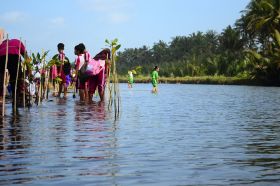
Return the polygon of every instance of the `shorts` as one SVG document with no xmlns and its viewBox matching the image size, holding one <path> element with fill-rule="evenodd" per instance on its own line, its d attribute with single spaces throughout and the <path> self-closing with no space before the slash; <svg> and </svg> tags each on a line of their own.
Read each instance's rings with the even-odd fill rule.
<svg viewBox="0 0 280 186">
<path fill-rule="evenodd" d="M 133 84 L 133 79 L 129 78 L 128 82 L 129 84 Z"/>
<path fill-rule="evenodd" d="M 98 87 L 98 91 L 100 92 L 104 91 L 105 87 L 105 71 L 104 69 L 100 71 L 99 74 L 93 76 L 89 78 L 89 93 L 92 94 L 94 93 L 97 87 Z"/>
<path fill-rule="evenodd" d="M 14 89 L 15 91 L 15 84 L 17 73 L 17 69 L 18 65 L 19 57 L 18 55 L 10 54 L 8 56 L 7 70 L 8 69 L 10 76 L 10 81 L 13 93 L 13 95 L 15 94 Z M 5 66 L 6 56 L 0 56 L 0 92 L 1 90 L 0 95 L 2 95 L 3 90 L 4 72 Z M 23 83 L 20 81 L 24 81 L 22 80 L 23 74 L 21 70 L 18 71 L 18 76 L 17 91 L 19 94 L 20 90 L 20 85 L 21 87 Z M 19 69 L 21 69 L 21 62 L 19 65 Z"/>
<path fill-rule="evenodd" d="M 85 90 L 88 85 L 88 81 L 84 82 L 82 82 L 78 79 L 76 83 L 76 85 L 77 89 L 84 90 Z"/>
<path fill-rule="evenodd" d="M 72 80 L 70 75 L 66 75 L 66 77 L 65 82 L 67 87 L 70 85 L 71 81 Z"/>
<path fill-rule="evenodd" d="M 152 80 L 152 83 L 153 87 L 157 87 L 158 84 L 156 80 Z"/>
<path fill-rule="evenodd" d="M 62 84 L 66 83 L 66 75 L 62 72 L 60 76 L 59 77 L 62 81 L 61 82 Z"/>
</svg>

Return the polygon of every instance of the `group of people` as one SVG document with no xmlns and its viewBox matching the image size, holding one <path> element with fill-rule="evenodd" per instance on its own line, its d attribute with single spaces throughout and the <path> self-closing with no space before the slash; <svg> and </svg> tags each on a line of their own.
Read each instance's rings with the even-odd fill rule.
<svg viewBox="0 0 280 186">
<path fill-rule="evenodd" d="M 51 80 L 53 84 L 53 89 L 55 90 L 56 77 L 60 77 L 58 94 L 55 93 L 52 95 L 60 97 L 63 90 L 65 99 L 67 96 L 67 88 L 71 82 L 75 82 L 75 87 L 79 92 L 80 100 L 84 101 L 88 100 L 91 101 L 96 89 L 98 89 L 99 96 L 101 101 L 105 100 L 104 99 L 104 92 L 105 86 L 106 76 L 108 69 L 107 65 L 110 58 L 110 49 L 105 49 L 92 58 L 88 51 L 87 51 L 85 46 L 82 42 L 74 47 L 74 52 L 76 56 L 75 63 L 72 69 L 69 59 L 65 56 L 64 51 L 64 44 L 60 42 L 57 46 L 58 50 L 58 54 L 57 54 L 52 58 L 61 62 L 59 65 L 53 65 L 51 68 Z M 88 75 L 86 72 L 87 68 L 93 59 L 95 63 L 102 63 L 106 65 L 99 65 L 98 68 L 100 68 L 98 73 L 93 75 Z M 107 63 L 104 62 L 107 60 Z"/>
<path fill-rule="evenodd" d="M 152 89 L 152 93 L 158 93 L 158 82 L 159 74 L 158 76 L 159 68 L 158 66 L 155 66 L 152 71 L 150 75 L 151 75 L 151 79 L 153 88 Z M 128 71 L 128 88 L 132 88 L 134 82 L 133 73 L 132 71 Z"/>
<path fill-rule="evenodd" d="M 50 81 L 53 88 L 53 96 L 60 97 L 63 92 L 63 98 L 67 99 L 67 93 L 69 85 L 74 83 L 74 91 L 79 93 L 80 101 L 91 101 L 97 88 L 101 101 L 104 101 L 104 94 L 106 78 L 108 76 L 110 60 L 110 49 L 104 49 L 92 58 L 90 54 L 82 42 L 74 47 L 74 52 L 76 56 L 74 64 L 71 64 L 69 59 L 64 52 L 64 44 L 60 42 L 57 46 L 58 53 L 51 59 L 59 62 L 54 64 L 50 67 Z M 16 99 L 21 100 L 20 96 L 22 96 L 21 92 L 25 91 L 25 80 L 23 79 L 22 62 L 21 57 L 27 57 L 27 52 L 23 43 L 17 39 L 11 39 L 0 42 L 0 97 L 2 97 L 3 90 L 7 84 L 3 83 L 5 78 L 4 78 L 8 70 L 10 86 L 12 91 L 12 96 L 13 104 Z M 159 67 L 155 66 L 151 74 L 153 88 L 152 92 L 157 94 L 158 76 Z M 128 83 L 130 88 L 132 88 L 133 80 L 133 75 L 130 71 Z M 30 69 L 26 71 L 27 76 L 32 76 L 32 72 Z M 16 80 L 18 80 L 17 89 L 15 89 L 16 84 Z M 5 66 L 6 62 L 6 56 L 8 57 L 7 62 L 7 66 Z M 95 70 L 89 69 L 91 68 L 95 68 Z M 56 89 L 58 84 L 58 90 Z"/>
<path fill-rule="evenodd" d="M 109 70 L 110 56 L 110 49 L 104 49 L 92 58 L 82 42 L 74 47 L 74 52 L 76 56 L 74 64 L 71 64 L 69 59 L 64 52 L 64 44 L 60 42 L 57 46 L 58 53 L 51 59 L 58 62 L 51 65 L 49 78 L 53 88 L 53 95 L 59 97 L 63 94 L 63 98 L 67 98 L 67 90 L 70 84 L 74 84 L 75 91 L 79 92 L 80 100 L 83 101 L 91 101 L 97 88 L 101 101 L 104 101 L 104 92 L 106 79 L 106 75 Z M 23 90 L 25 90 L 25 80 L 23 79 L 22 62 L 22 57 L 28 58 L 26 49 L 23 43 L 17 39 L 8 39 L 10 40 L 5 40 L 0 43 L 0 97 L 3 97 L 3 90 L 8 83 L 3 83 L 7 74 L 9 74 L 9 82 L 11 86 L 13 105 L 15 100 L 19 100 L 18 104 L 20 104 Z M 26 76 L 28 77 L 36 76 L 32 70 L 26 70 Z M 93 72 L 92 66 L 97 69 Z M 15 89 L 16 83 L 17 79 L 17 89 Z M 35 73 L 41 73 L 45 73 L 41 71 Z M 7 67 L 6 64 L 6 55 L 7 57 Z"/>
</svg>

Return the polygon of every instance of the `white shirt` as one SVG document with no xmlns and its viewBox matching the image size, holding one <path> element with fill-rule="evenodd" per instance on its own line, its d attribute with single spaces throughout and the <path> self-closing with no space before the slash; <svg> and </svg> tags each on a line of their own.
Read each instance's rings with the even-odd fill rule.
<svg viewBox="0 0 280 186">
<path fill-rule="evenodd" d="M 76 60 L 75 61 L 75 65 L 78 65 L 79 62 L 78 70 L 80 70 L 84 63 L 85 63 L 85 59 L 84 54 L 77 56 Z"/>
</svg>

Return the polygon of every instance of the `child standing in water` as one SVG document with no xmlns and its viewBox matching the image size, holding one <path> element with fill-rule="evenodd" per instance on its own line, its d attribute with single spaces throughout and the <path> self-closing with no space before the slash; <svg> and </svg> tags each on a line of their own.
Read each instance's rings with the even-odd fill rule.
<svg viewBox="0 0 280 186">
<path fill-rule="evenodd" d="M 128 88 L 132 88 L 133 82 L 133 75 L 132 71 L 128 71 Z"/>
<path fill-rule="evenodd" d="M 63 99 L 67 97 L 67 88 L 70 82 L 70 75 L 71 67 L 69 59 L 65 56 L 64 51 L 64 45 L 63 43 L 59 43 L 57 46 L 58 50 L 59 53 L 54 56 L 53 59 L 56 59 L 60 61 L 61 63 L 61 65 L 58 65 L 56 68 L 58 77 L 63 81 L 59 82 L 59 89 L 57 97 L 58 96 L 59 98 L 62 92 L 62 88 L 64 93 Z"/>
<path fill-rule="evenodd" d="M 85 59 L 83 55 L 83 50 L 84 50 L 80 45 L 76 45 L 74 49 L 74 52 L 76 56 L 77 54 L 77 58 L 75 60 L 75 69 L 77 74 L 76 77 L 76 88 L 80 90 L 79 91 L 80 100 L 83 101 L 85 100 L 85 93 L 84 91 L 85 87 L 85 83 L 80 81 L 81 79 L 80 74 L 79 76 L 79 71 L 84 64 L 85 63 Z"/>
<path fill-rule="evenodd" d="M 106 73 L 107 75 L 106 69 L 109 70 L 109 68 L 106 64 L 105 60 L 108 60 L 109 63 L 110 57 L 110 50 L 108 49 L 104 49 L 96 55 L 93 59 L 95 60 L 95 62 L 99 63 L 100 70 L 99 73 L 89 78 L 89 101 L 92 101 L 93 94 L 94 94 L 96 89 L 98 89 L 98 91 L 101 103 L 103 100 L 104 102 L 104 96 L 106 80 Z"/>
<path fill-rule="evenodd" d="M 157 66 L 155 66 L 151 74 L 152 84 L 153 86 L 152 93 L 157 93 L 158 91 L 158 77 L 159 67 Z"/>
</svg>

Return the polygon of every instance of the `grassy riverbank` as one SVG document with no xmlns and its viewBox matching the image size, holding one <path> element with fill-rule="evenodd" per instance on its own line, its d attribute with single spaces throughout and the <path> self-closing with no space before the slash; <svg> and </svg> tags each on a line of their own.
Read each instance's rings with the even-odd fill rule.
<svg viewBox="0 0 280 186">
<path fill-rule="evenodd" d="M 159 82 L 162 83 L 181 84 L 208 84 L 227 85 L 267 85 L 267 83 L 257 82 L 259 81 L 249 79 L 247 78 L 235 77 L 215 76 L 205 76 L 193 77 L 187 76 L 185 77 L 160 77 Z M 149 76 L 136 76 L 138 77 L 134 77 L 134 82 L 137 83 L 150 83 L 150 81 L 151 81 Z M 127 77 L 125 76 L 120 76 L 119 78 L 119 82 L 124 83 L 128 82 L 127 81 Z"/>
</svg>

